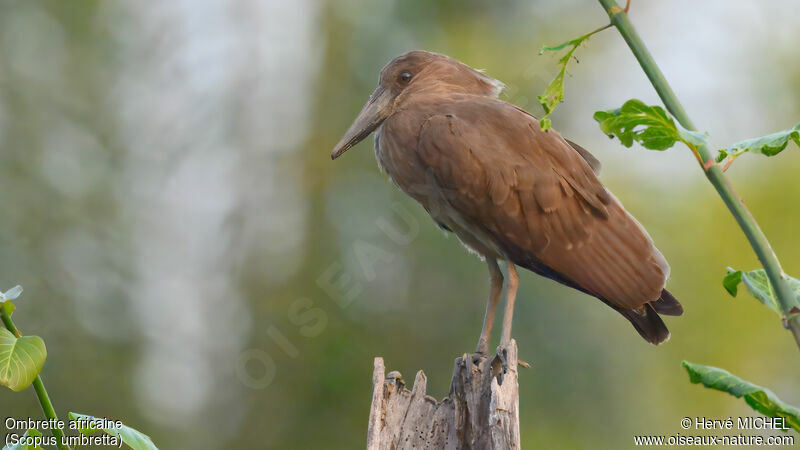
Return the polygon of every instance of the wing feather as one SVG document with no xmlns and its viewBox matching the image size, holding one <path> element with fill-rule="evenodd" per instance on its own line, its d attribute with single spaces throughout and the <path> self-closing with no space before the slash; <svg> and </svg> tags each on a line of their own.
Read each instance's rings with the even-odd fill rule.
<svg viewBox="0 0 800 450">
<path fill-rule="evenodd" d="M 595 170 L 600 165 L 585 150 L 566 141 L 554 131 L 543 132 L 533 117 L 504 102 L 475 102 L 463 101 L 448 106 L 449 113 L 430 117 L 421 128 L 417 152 L 422 162 L 434 176 L 449 204 L 462 220 L 494 239 L 494 247 L 501 248 L 512 261 L 594 295 L 619 308 L 634 309 L 660 298 L 669 270 L 668 265 L 645 231 L 597 179 Z"/>
</svg>

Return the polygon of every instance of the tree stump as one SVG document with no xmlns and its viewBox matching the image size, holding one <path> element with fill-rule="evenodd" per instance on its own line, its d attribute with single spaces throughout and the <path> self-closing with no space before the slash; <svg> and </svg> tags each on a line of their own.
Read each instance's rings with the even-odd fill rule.
<svg viewBox="0 0 800 450">
<path fill-rule="evenodd" d="M 504 372 L 500 359 L 493 354 L 487 357 L 475 354 L 466 354 L 456 359 L 449 396 L 440 402 L 426 394 L 427 379 L 422 370 L 418 371 L 411 392 L 407 389 L 400 373 L 395 371 L 386 375 L 383 359 L 379 357 L 374 358 L 373 391 L 367 438 L 367 450 L 438 449 L 469 449 L 492 450 L 520 449 L 518 379 L 517 373 L 518 357 L 516 341 L 512 340 L 505 352 L 507 366 Z"/>
</svg>

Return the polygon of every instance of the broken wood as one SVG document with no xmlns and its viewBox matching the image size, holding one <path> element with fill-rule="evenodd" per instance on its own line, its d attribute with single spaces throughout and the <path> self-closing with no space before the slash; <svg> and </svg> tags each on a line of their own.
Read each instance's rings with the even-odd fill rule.
<svg viewBox="0 0 800 450">
<path fill-rule="evenodd" d="M 386 375 L 383 359 L 377 356 L 374 361 L 373 390 L 367 437 L 367 450 L 438 449 L 466 449 L 497 450 L 520 449 L 518 378 L 517 374 L 518 358 L 516 342 L 512 340 L 502 355 L 508 364 L 503 371 L 502 359 L 494 355 L 486 356 L 474 354 L 466 354 L 456 359 L 448 397 L 440 402 L 426 394 L 427 379 L 422 370 L 418 371 L 411 392 L 407 389 L 400 373 L 395 371 Z"/>
</svg>

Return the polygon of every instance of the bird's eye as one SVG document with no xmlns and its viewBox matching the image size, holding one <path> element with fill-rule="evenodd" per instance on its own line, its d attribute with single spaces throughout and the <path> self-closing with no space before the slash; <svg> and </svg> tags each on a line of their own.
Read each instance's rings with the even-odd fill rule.
<svg viewBox="0 0 800 450">
<path fill-rule="evenodd" d="M 400 74 L 399 78 L 401 82 L 406 83 L 410 82 L 413 77 L 413 75 L 410 71 L 406 70 L 405 70 L 400 73 Z"/>
</svg>

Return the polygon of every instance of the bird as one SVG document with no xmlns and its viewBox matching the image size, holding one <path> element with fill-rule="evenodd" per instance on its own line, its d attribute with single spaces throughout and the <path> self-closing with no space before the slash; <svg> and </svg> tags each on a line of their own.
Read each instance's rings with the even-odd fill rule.
<svg viewBox="0 0 800 450">
<path fill-rule="evenodd" d="M 417 201 L 444 231 L 455 234 L 464 246 L 487 263 L 490 287 L 483 323 L 475 354 L 487 354 L 497 306 L 505 284 L 505 307 L 498 353 L 509 345 L 518 283 L 518 266 L 599 299 L 627 319 L 645 341 L 658 345 L 671 336 L 660 315 L 681 316 L 684 308 L 665 287 L 671 268 L 644 228 L 599 180 L 600 163 L 588 150 L 564 138 L 552 128 L 543 131 L 538 119 L 524 109 L 498 98 L 505 84 L 447 55 L 415 49 L 394 58 L 381 70 L 378 85 L 330 155 L 334 160 L 375 131 L 374 149 L 378 165 L 402 191 Z M 505 278 L 501 271 L 500 261 L 507 266 Z"/>
</svg>

